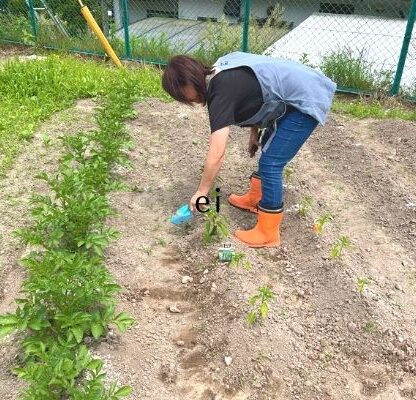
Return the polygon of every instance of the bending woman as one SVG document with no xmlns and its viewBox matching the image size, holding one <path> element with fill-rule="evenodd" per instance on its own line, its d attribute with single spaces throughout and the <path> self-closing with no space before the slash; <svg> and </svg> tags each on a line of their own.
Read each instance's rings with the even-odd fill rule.
<svg viewBox="0 0 416 400">
<path fill-rule="evenodd" d="M 162 87 L 177 101 L 187 104 L 197 103 L 207 105 L 211 130 L 210 143 L 201 180 L 197 190 L 190 200 L 190 207 L 194 211 L 198 197 L 207 195 L 222 165 L 231 125 L 252 128 L 247 149 L 251 157 L 255 155 L 257 148 L 261 145 L 261 156 L 259 160 L 258 170 L 251 175 L 248 193 L 240 196 L 233 194 L 228 199 L 230 204 L 241 209 L 256 213 L 258 217 L 256 226 L 248 231 L 236 230 L 235 237 L 250 247 L 274 247 L 280 245 L 280 226 L 283 214 L 283 168 L 296 154 L 317 126 L 325 124 L 336 88 L 336 84 L 322 73 L 296 62 L 240 52 L 236 52 L 220 57 L 213 66 L 207 66 L 195 59 L 182 55 L 173 57 L 165 69 L 162 80 Z"/>
</svg>

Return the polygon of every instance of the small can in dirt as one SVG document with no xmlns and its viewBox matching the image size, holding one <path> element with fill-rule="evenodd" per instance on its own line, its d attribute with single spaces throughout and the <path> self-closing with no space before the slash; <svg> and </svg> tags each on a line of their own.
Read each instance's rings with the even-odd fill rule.
<svg viewBox="0 0 416 400">
<path fill-rule="evenodd" d="M 219 249 L 219 260 L 222 262 L 229 262 L 231 261 L 234 254 L 235 254 L 235 250 L 231 243 L 224 243 Z"/>
</svg>

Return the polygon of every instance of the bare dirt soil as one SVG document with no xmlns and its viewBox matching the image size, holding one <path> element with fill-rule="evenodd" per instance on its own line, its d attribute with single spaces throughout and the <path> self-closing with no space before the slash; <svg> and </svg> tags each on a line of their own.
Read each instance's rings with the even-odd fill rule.
<svg viewBox="0 0 416 400">
<path fill-rule="evenodd" d="M 120 231 L 122 237 L 111 245 L 107 253 L 107 265 L 117 280 L 125 289 L 119 298 L 119 308 L 132 314 L 138 323 L 122 336 L 111 330 L 104 341 L 93 346 L 93 352 L 104 359 L 109 378 L 134 386 L 133 400 L 383 400 L 416 399 L 416 250 L 416 151 L 415 122 L 358 120 L 332 114 L 327 126 L 318 128 L 292 163 L 293 174 L 286 181 L 285 214 L 282 226 L 282 247 L 274 249 L 248 249 L 234 242 L 238 250 L 245 252 L 252 265 L 251 270 L 235 269 L 217 261 L 218 243 L 207 245 L 202 242 L 204 219 L 198 214 L 189 225 L 175 227 L 168 222 L 169 216 L 192 195 L 197 187 L 209 138 L 208 122 L 205 110 L 152 100 L 135 105 L 139 117 L 127 123 L 137 147 L 131 153 L 132 169 L 117 169 L 133 190 L 111 195 L 118 214 L 107 222 Z M 0 313 L 11 309 L 24 273 L 17 262 L 25 250 L 10 237 L 10 231 L 28 222 L 26 195 L 32 186 L 32 172 L 53 166 L 53 152 L 47 156 L 36 138 L 28 151 L 19 159 L 10 179 L 2 182 L 2 229 Z M 250 173 L 256 169 L 257 159 L 250 159 L 246 153 L 247 131 L 235 128 L 232 132 L 218 186 L 221 190 L 221 212 L 230 219 L 232 228 L 253 226 L 256 216 L 227 206 L 226 197 L 233 192 L 241 193 L 246 190 Z M 17 354 L 13 337 L 0 346 L 0 399 L 17 399 L 19 384 L 8 371 Z M 275 293 L 267 320 L 253 327 L 247 325 L 248 299 L 262 285 L 269 285 Z M 338 262 L 329 257 L 332 245 L 341 234 L 350 237 L 354 247 L 345 251 Z M 327 210 L 334 216 L 321 238 L 313 232 L 313 221 Z M 307 216 L 301 217 L 296 210 L 306 195 L 313 197 L 313 208 Z M 361 296 L 357 290 L 357 278 L 370 278 L 368 287 Z M 68 128 L 61 126 L 56 130 L 76 129 L 76 123 L 68 121 Z M 5 189 L 15 203 L 3 198 Z M 192 282 L 182 283 L 183 276 L 191 276 Z M 91 104 L 86 104 L 86 115 L 90 115 Z"/>
<path fill-rule="evenodd" d="M 3 62 L 15 57 L 23 57 L 23 59 L 26 57 L 31 56 L 35 53 L 35 49 L 32 47 L 13 45 L 2 46 L 0 42 L 0 64 Z"/>
</svg>

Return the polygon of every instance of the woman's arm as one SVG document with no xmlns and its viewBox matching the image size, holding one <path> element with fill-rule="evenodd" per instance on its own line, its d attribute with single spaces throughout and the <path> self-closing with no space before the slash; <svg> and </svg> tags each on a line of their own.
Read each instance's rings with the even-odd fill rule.
<svg viewBox="0 0 416 400">
<path fill-rule="evenodd" d="M 190 204 L 192 211 L 195 211 L 195 206 L 197 198 L 201 196 L 206 196 L 215 180 L 221 167 L 224 158 L 225 150 L 229 134 L 229 126 L 216 131 L 211 134 L 209 149 L 205 161 L 203 174 L 197 191 L 191 199 Z"/>
</svg>

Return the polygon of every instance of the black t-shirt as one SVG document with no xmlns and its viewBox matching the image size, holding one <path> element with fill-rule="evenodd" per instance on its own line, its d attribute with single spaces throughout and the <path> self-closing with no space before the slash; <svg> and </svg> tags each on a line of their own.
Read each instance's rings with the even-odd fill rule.
<svg viewBox="0 0 416 400">
<path fill-rule="evenodd" d="M 207 97 L 207 101 L 211 130 L 213 132 L 228 126 L 243 122 L 255 115 L 263 103 L 263 98 L 260 85 L 253 71 L 248 67 L 240 67 L 233 69 L 225 70 L 220 72 L 211 79 L 208 89 Z"/>
</svg>

